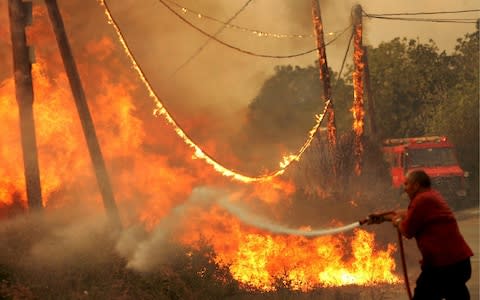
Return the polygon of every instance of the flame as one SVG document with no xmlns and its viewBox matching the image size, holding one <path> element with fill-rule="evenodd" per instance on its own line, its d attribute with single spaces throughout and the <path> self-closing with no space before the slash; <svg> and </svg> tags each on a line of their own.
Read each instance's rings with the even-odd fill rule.
<svg viewBox="0 0 480 300">
<path fill-rule="evenodd" d="M 229 266 L 230 271 L 234 278 L 243 284 L 246 289 L 258 289 L 266 291 L 276 290 L 276 280 L 283 280 L 293 290 L 307 291 L 320 287 L 326 287 L 356 285 L 371 286 L 379 284 L 395 284 L 401 281 L 394 272 L 396 266 L 392 256 L 396 249 L 393 244 L 389 244 L 385 250 L 377 249 L 374 234 L 361 229 L 355 230 L 353 236 L 340 235 L 319 237 L 314 239 L 295 236 L 282 236 L 267 234 L 243 227 L 239 222 L 221 213 L 208 216 L 208 222 L 213 223 L 223 223 L 224 232 L 209 228 L 205 220 L 196 219 L 197 224 L 202 224 L 201 230 L 196 238 L 203 236 L 213 243 L 213 247 L 218 254 L 217 262 Z M 194 243 L 195 238 L 190 234 L 182 238 L 188 243 Z"/>
<path fill-rule="evenodd" d="M 79 51 L 76 57 L 99 140 L 124 224 L 140 223 L 151 230 L 173 209 L 185 201 L 197 185 L 228 185 L 210 169 L 204 167 L 204 162 L 190 159 L 190 147 L 194 147 L 196 156 L 206 155 L 197 145 L 176 143 L 183 132 L 177 125 L 172 133 L 173 120 L 162 105 L 156 112 L 166 117 L 168 124 L 160 124 L 155 120 L 144 120 L 138 117 L 141 113 L 135 104 L 141 99 L 137 87 L 129 78 L 135 75 L 115 57 L 117 53 L 111 38 L 102 37 L 81 46 L 84 51 Z M 358 229 L 352 237 L 341 235 L 310 239 L 294 236 L 277 236 L 246 227 L 233 217 L 215 206 L 187 220 L 183 233 L 178 238 L 185 243 L 194 243 L 202 236 L 206 236 L 215 249 L 217 262 L 228 265 L 233 276 L 247 287 L 273 291 L 276 279 L 281 278 L 291 283 L 291 288 L 304 291 L 320 286 L 369 285 L 380 283 L 396 283 L 400 280 L 394 275 L 395 265 L 392 255 L 395 250 L 394 246 L 388 245 L 386 250 L 378 250 L 373 234 Z M 35 94 L 34 108 L 43 199 L 46 211 L 80 202 L 93 210 L 103 210 L 83 134 L 67 79 L 55 46 L 55 41 L 42 9 L 35 5 L 33 26 L 29 30 L 29 41 L 38 48 L 37 61 L 32 70 Z M 19 121 L 13 79 L 9 77 L 0 83 L 0 121 L 5 129 L 0 136 L 0 207 L 11 205 L 19 198 L 26 204 L 25 186 L 18 126 Z M 295 191 L 293 183 L 277 178 L 258 183 L 241 188 L 249 189 L 248 200 L 259 200 L 267 206 L 277 203 Z M 152 132 L 163 132 L 159 140 Z M 310 138 L 314 136 L 317 127 L 310 131 Z M 324 115 L 319 115 L 317 119 L 319 124 Z M 1 40 L 9 35 L 0 35 Z M 300 150 L 306 150 L 307 144 Z"/>
<path fill-rule="evenodd" d="M 172 126 L 177 135 L 183 140 L 183 142 L 194 150 L 194 157 L 204 160 L 208 165 L 212 166 L 214 170 L 227 177 L 246 183 L 265 181 L 269 181 L 278 176 L 284 174 L 286 168 L 294 161 L 298 161 L 305 150 L 311 143 L 313 139 L 312 131 L 315 133 L 319 127 L 322 120 L 326 113 L 329 112 L 329 129 L 333 119 L 333 109 L 329 108 L 330 102 L 329 98 L 325 103 L 325 107 L 323 113 L 317 116 L 317 121 L 310 132 L 308 137 L 304 144 L 296 154 L 289 155 L 288 158 L 279 163 L 280 168 L 267 174 L 252 177 L 241 174 L 225 167 L 219 163 L 209 155 L 202 150 L 184 131 L 176 122 L 172 116 L 168 112 L 154 91 L 139 65 L 137 63 L 126 42 L 107 5 L 104 0 L 99 0 L 100 5 L 104 8 L 104 12 L 108 22 L 113 28 L 118 38 L 123 49 L 130 60 L 134 69 L 149 92 L 149 96 L 153 99 L 155 104 L 154 115 L 159 116 L 163 116 L 167 123 Z"/>
<path fill-rule="evenodd" d="M 358 176 L 361 172 L 361 156 L 363 152 L 363 147 L 361 139 L 364 131 L 364 115 L 365 117 L 364 104 L 363 76 L 364 64 L 363 59 L 364 51 L 362 45 L 362 27 L 361 23 L 354 26 L 354 61 L 355 69 L 352 75 L 354 88 L 354 97 L 353 106 L 351 109 L 353 116 L 353 129 L 355 133 L 355 147 L 354 154 L 356 158 L 355 172 Z"/>
</svg>

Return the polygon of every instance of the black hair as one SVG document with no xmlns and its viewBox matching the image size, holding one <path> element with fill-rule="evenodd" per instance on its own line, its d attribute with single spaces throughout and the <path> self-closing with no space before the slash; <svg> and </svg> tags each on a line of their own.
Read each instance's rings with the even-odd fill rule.
<svg viewBox="0 0 480 300">
<path fill-rule="evenodd" d="M 426 188 L 430 188 L 431 186 L 431 180 L 427 173 L 423 170 L 414 170 L 410 172 L 409 171 L 408 178 L 412 181 L 410 182 L 415 182 L 419 183 L 420 186 Z"/>
</svg>

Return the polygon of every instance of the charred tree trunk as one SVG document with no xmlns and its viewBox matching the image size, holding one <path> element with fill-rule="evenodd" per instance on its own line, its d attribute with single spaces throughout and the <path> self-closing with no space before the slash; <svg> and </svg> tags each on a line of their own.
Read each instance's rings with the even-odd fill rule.
<svg viewBox="0 0 480 300">
<path fill-rule="evenodd" d="M 327 131 L 330 150 L 333 159 L 335 162 L 336 152 L 336 147 L 337 141 L 335 120 L 334 107 L 332 96 L 330 76 L 327 60 L 324 38 L 323 24 L 322 21 L 319 0 L 312 0 L 312 16 L 316 41 L 319 60 L 319 69 L 320 79 L 323 83 L 324 103 L 330 102 L 326 112 L 326 116 L 328 121 L 327 126 Z M 333 173 L 336 174 L 336 164 L 334 161 L 333 166 Z"/>
<path fill-rule="evenodd" d="M 354 71 L 352 75 L 354 90 L 354 98 L 352 110 L 353 114 L 353 127 L 355 135 L 355 140 L 354 155 L 356 160 L 355 167 L 355 171 L 356 175 L 360 175 L 362 170 L 363 143 L 364 129 L 364 87 L 363 83 L 364 63 L 363 57 L 364 55 L 362 41 L 363 30 L 362 25 L 362 9 L 360 5 L 356 5 L 353 9 L 352 14 L 352 19 L 354 34 Z"/>
<path fill-rule="evenodd" d="M 49 15 L 63 61 L 77 109 L 81 122 L 84 134 L 94 169 L 97 181 L 103 200 L 104 205 L 108 215 L 115 224 L 121 227 L 121 224 L 114 196 L 107 171 L 94 126 L 78 71 L 74 59 L 65 30 L 64 25 L 56 0 L 45 0 Z"/>
<path fill-rule="evenodd" d="M 28 203 L 29 209 L 42 209 L 42 197 L 38 159 L 33 108 L 34 97 L 29 50 L 26 39 L 25 28 L 28 18 L 27 7 L 30 3 L 25 3 L 20 0 L 9 0 L 8 4 L 13 57 L 15 88 L 15 92 L 19 110 L 20 127 L 24 166 L 24 170 Z"/>
</svg>

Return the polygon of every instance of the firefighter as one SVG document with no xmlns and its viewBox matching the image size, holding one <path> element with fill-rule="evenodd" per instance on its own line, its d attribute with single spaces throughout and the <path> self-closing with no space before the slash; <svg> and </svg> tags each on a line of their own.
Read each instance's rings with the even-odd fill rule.
<svg viewBox="0 0 480 300">
<path fill-rule="evenodd" d="M 385 221 L 391 221 L 404 237 L 409 239 L 414 237 L 422 256 L 421 264 L 421 272 L 416 282 L 413 299 L 453 299 L 457 300 L 470 299 L 469 291 L 465 283 L 471 278 L 471 265 L 470 258 L 474 254 L 461 234 L 456 220 L 452 211 L 441 194 L 431 188 L 431 182 L 429 176 L 422 170 L 414 170 L 407 174 L 404 184 L 404 190 L 408 194 L 410 201 L 407 209 L 386 213 L 375 214 L 369 215 L 375 224 Z"/>
</svg>

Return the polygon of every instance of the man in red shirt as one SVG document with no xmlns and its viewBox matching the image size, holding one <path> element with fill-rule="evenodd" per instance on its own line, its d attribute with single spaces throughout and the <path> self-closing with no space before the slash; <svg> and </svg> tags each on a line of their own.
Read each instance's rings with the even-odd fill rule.
<svg viewBox="0 0 480 300">
<path fill-rule="evenodd" d="M 413 299 L 453 299 L 457 300 L 470 299 L 469 291 L 465 283 L 471 278 L 471 268 L 470 257 L 473 256 L 473 252 L 464 239 L 459 230 L 458 225 L 453 213 L 442 196 L 435 190 L 431 188 L 431 182 L 429 176 L 422 170 L 414 170 L 408 174 L 404 184 L 404 189 L 410 198 L 410 202 L 407 210 L 399 210 L 384 216 L 384 219 L 392 222 L 406 238 L 415 238 L 418 247 L 422 255 L 421 272 L 417 280 Z"/>
</svg>

